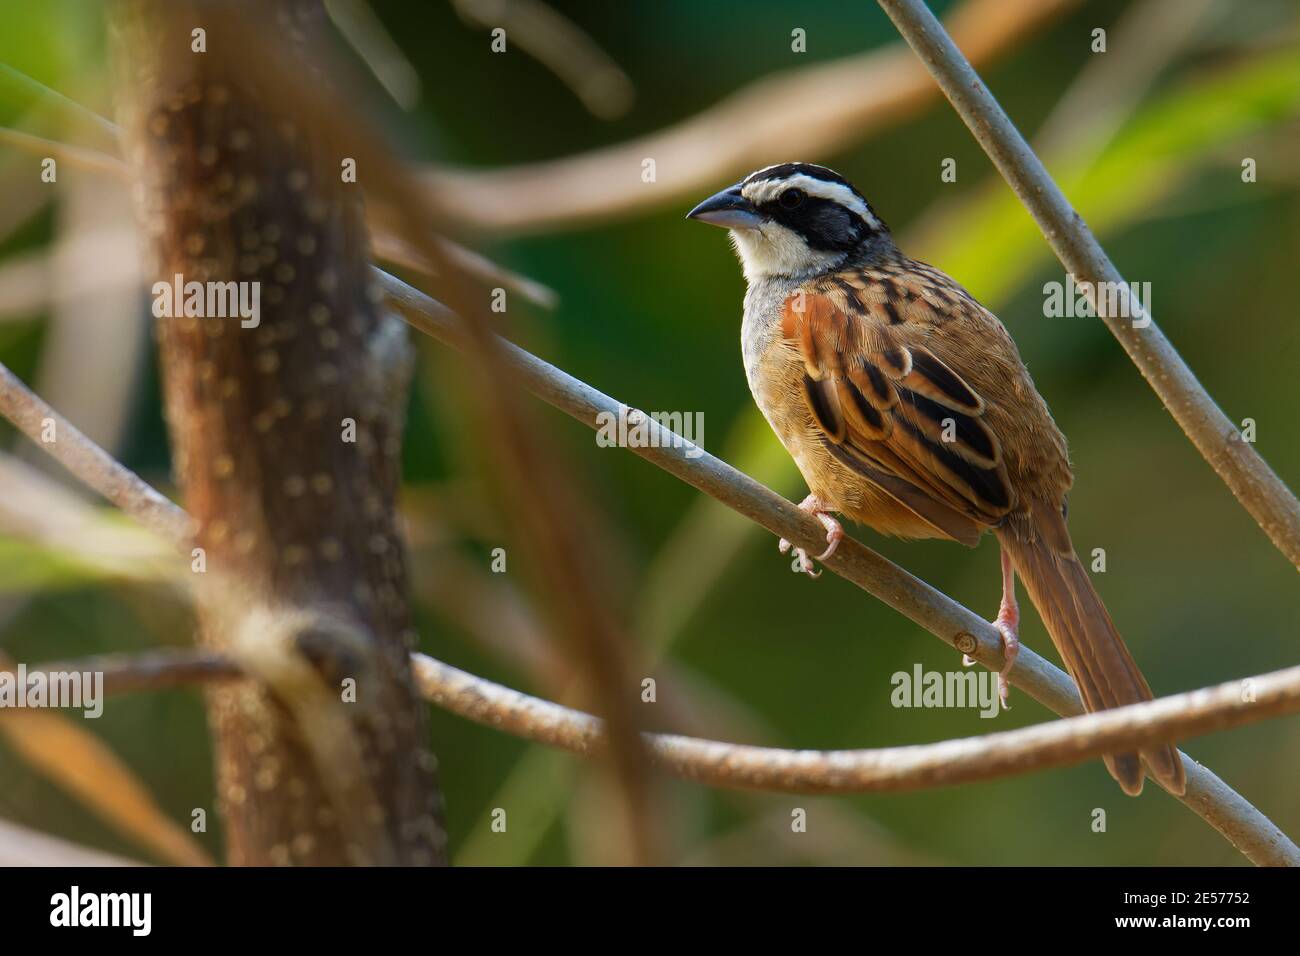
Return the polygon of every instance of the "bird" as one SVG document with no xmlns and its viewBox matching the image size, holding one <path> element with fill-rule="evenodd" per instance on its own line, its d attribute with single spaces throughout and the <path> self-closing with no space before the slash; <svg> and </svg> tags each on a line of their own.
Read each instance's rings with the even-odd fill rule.
<svg viewBox="0 0 1300 956">
<path fill-rule="evenodd" d="M 1007 707 L 1008 679 L 1020 645 L 1016 577 L 1022 580 L 1090 713 L 1152 699 L 1152 693 L 1072 546 L 1066 520 L 1073 477 L 1066 442 L 1002 322 L 945 272 L 904 255 L 874 208 L 849 180 L 822 165 L 792 161 L 762 168 L 699 203 L 686 218 L 727 229 L 747 283 L 741 328 L 742 361 L 753 399 L 806 480 L 810 492 L 799 506 L 825 526 L 827 547 L 816 559 L 795 547 L 793 568 L 817 577 L 814 561 L 831 557 L 844 535 L 837 513 L 891 537 L 949 539 L 972 547 L 990 530 L 1001 545 L 1002 597 L 994 624 L 1002 638 L 1005 663 L 998 676 L 1001 703 Z M 1185 770 L 1177 748 L 1166 743 L 1102 758 L 1124 793 L 1137 796 L 1148 773 L 1174 794 L 1185 793 Z"/>
</svg>

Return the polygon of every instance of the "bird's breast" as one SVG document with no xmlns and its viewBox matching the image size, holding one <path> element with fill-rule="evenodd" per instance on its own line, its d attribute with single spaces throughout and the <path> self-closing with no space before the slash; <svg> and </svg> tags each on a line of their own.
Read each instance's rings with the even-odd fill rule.
<svg viewBox="0 0 1300 956">
<path fill-rule="evenodd" d="M 779 284 L 771 282 L 752 287 L 746 297 L 741 339 L 745 371 L 751 393 L 762 414 L 795 463 L 811 491 L 838 512 L 887 534 L 911 538 L 942 536 L 936 530 L 835 457 L 826 446 L 803 396 L 802 379 L 807 371 L 796 346 L 782 337 L 780 330 L 785 300 L 796 291 L 798 283 Z"/>
<path fill-rule="evenodd" d="M 811 491 L 826 499 L 842 500 L 848 490 L 837 477 L 844 469 L 823 446 L 802 395 L 801 380 L 805 370 L 796 348 L 781 337 L 780 320 L 786 299 L 793 293 L 797 284 L 770 281 L 752 286 L 746 297 L 741 339 L 743 360 L 749 388 L 759 409 L 781 442 L 794 459 Z"/>
</svg>

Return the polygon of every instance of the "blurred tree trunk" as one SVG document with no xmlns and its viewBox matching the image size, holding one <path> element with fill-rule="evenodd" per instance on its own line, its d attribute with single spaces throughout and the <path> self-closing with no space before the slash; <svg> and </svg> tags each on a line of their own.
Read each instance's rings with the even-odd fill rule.
<svg viewBox="0 0 1300 956">
<path fill-rule="evenodd" d="M 249 303 L 256 287 L 261 319 L 184 316 L 181 301 L 157 324 L 166 411 L 177 472 L 205 565 L 199 612 L 201 640 L 236 654 L 259 678 L 221 687 L 209 695 L 219 786 L 231 864 L 425 864 L 443 862 L 445 841 L 431 755 L 424 752 L 424 715 L 410 676 L 408 650 L 413 641 L 395 507 L 409 344 L 369 293 L 368 245 L 357 186 L 340 181 L 340 156 L 330 155 L 310 116 L 294 115 L 276 91 L 257 88 L 230 11 L 249 17 L 270 49 L 304 51 L 319 12 L 317 3 L 216 4 L 189 0 L 123 0 L 114 19 L 121 104 L 140 217 L 157 281 L 241 282 Z"/>
</svg>

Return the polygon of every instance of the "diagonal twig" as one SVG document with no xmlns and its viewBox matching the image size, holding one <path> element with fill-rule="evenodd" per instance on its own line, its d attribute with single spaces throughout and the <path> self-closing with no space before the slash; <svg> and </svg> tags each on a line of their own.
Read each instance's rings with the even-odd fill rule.
<svg viewBox="0 0 1300 956">
<path fill-rule="evenodd" d="M 190 536 L 190 521 L 184 510 L 155 490 L 80 431 L 33 392 L 4 365 L 0 363 L 0 413 L 41 448 L 49 453 L 74 475 L 130 516 L 168 540 L 183 542 Z"/>
<path fill-rule="evenodd" d="M 499 28 L 516 43 L 561 80 L 593 115 L 601 119 L 612 120 L 623 116 L 631 106 L 634 96 L 633 82 L 612 57 L 607 53 L 575 22 L 541 0 L 452 0 L 452 6 L 466 22 L 484 28 Z"/>
<path fill-rule="evenodd" d="M 1096 310 L 1188 438 L 1291 564 L 1300 570 L 1300 502 L 1211 398 L 1175 349 L 1130 292 L 1128 284 L 970 64 L 922 0 L 879 0 L 880 4 L 927 68 L 995 166 L 1034 218 L 1059 260 L 1084 288 Z M 1097 293 L 1099 282 L 1117 291 L 1112 315 L 1106 297 Z"/>
</svg>

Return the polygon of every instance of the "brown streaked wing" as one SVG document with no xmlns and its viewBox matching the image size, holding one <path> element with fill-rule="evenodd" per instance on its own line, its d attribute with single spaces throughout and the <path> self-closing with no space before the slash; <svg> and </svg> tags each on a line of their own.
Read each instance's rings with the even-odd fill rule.
<svg viewBox="0 0 1300 956">
<path fill-rule="evenodd" d="M 848 296 L 842 283 L 829 292 L 804 290 L 786 300 L 781 326 L 783 337 L 797 349 L 805 367 L 801 390 L 811 416 L 832 454 L 928 523 L 954 539 L 972 544 L 981 529 L 997 524 L 1015 506 L 1015 496 L 1007 477 L 1000 442 L 984 419 L 985 401 L 950 365 L 912 334 L 869 295 Z"/>
</svg>

